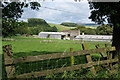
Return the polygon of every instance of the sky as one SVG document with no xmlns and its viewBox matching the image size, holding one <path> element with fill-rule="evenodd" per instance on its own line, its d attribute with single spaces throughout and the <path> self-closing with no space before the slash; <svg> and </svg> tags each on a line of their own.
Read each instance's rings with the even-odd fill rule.
<svg viewBox="0 0 120 80">
<path fill-rule="evenodd" d="M 26 8 L 25 7 L 24 12 L 22 16 L 19 20 L 27 21 L 27 18 L 40 18 L 45 20 L 46 22 L 51 23 L 59 24 L 64 22 L 79 23 L 95 23 L 90 21 L 92 20 L 88 19 L 88 18 L 90 15 L 90 11 L 88 2 L 85 0 L 83 2 L 83 0 L 80 2 L 74 2 L 74 0 L 70 1 L 72 0 L 67 1 L 69 0 L 60 1 L 62 0 L 56 0 L 58 1 L 53 1 L 49 2 L 51 1 L 40 2 L 41 6 L 39 10 L 38 11 L 34 10 L 29 9 L 31 8 Z"/>
</svg>

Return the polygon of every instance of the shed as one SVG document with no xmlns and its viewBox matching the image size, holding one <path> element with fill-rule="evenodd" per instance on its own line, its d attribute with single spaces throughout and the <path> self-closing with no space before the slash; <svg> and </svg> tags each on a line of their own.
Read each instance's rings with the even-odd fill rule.
<svg viewBox="0 0 120 80">
<path fill-rule="evenodd" d="M 68 34 L 70 33 L 58 32 L 40 32 L 38 36 L 41 38 L 45 38 L 56 39 L 69 39 Z"/>
</svg>

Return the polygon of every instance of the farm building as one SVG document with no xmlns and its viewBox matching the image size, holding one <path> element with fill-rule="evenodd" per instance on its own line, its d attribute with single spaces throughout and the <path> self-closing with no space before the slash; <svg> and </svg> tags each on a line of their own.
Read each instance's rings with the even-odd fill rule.
<svg viewBox="0 0 120 80">
<path fill-rule="evenodd" d="M 112 35 L 80 35 L 76 37 L 76 41 L 78 38 L 78 40 L 91 41 L 111 41 L 112 39 Z"/>
<path fill-rule="evenodd" d="M 61 32 L 69 33 L 69 36 L 72 41 L 75 37 L 80 35 L 80 30 L 64 30 Z"/>
<path fill-rule="evenodd" d="M 63 32 L 40 32 L 38 36 L 38 37 L 43 38 L 58 39 L 62 39 L 67 40 L 71 39 L 69 37 L 69 33 Z"/>
</svg>

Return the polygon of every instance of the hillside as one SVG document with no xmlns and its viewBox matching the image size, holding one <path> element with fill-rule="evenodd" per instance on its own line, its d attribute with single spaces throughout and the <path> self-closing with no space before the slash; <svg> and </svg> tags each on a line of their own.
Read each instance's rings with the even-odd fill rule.
<svg viewBox="0 0 120 80">
<path fill-rule="evenodd" d="M 31 27 L 35 27 L 39 25 L 39 26 L 44 27 L 50 27 L 48 23 L 43 19 L 37 18 L 28 18 L 28 25 Z"/>
<path fill-rule="evenodd" d="M 75 23 L 71 23 L 66 22 L 59 24 L 65 26 L 70 27 L 76 27 L 78 25 Z"/>
<path fill-rule="evenodd" d="M 52 27 L 54 26 L 59 30 L 57 31 L 68 30 L 76 28 L 74 27 L 68 27 L 58 24 L 47 23 Z"/>
<path fill-rule="evenodd" d="M 80 26 L 78 25 L 85 26 L 87 28 L 96 29 L 98 25 L 97 24 L 89 23 L 70 23 L 64 22 L 60 24 L 66 27 L 73 27 L 71 26 L 75 27 Z"/>
<path fill-rule="evenodd" d="M 87 28 L 96 29 L 97 27 L 88 26 L 84 26 Z"/>
</svg>

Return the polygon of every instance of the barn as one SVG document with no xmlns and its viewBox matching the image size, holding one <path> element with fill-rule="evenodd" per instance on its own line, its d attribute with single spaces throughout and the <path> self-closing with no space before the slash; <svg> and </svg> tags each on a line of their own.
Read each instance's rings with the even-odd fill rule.
<svg viewBox="0 0 120 80">
<path fill-rule="evenodd" d="M 62 39 L 67 40 L 71 39 L 69 37 L 69 33 L 65 32 L 40 32 L 38 36 L 38 37 L 43 38 L 58 39 Z"/>
</svg>

